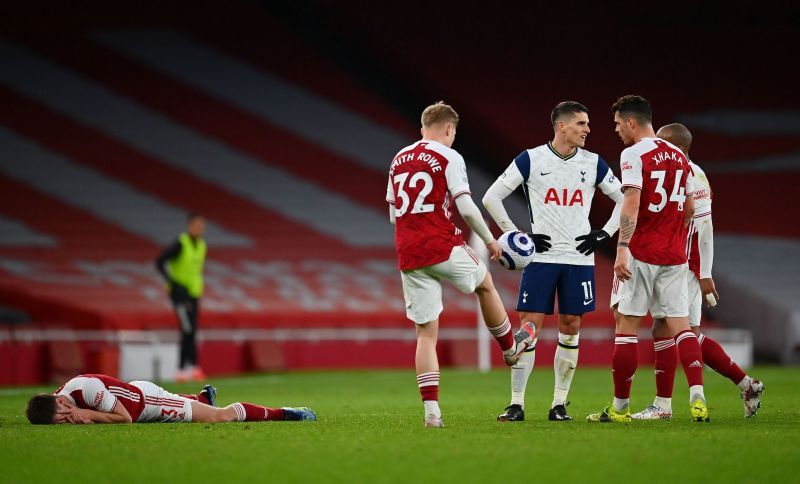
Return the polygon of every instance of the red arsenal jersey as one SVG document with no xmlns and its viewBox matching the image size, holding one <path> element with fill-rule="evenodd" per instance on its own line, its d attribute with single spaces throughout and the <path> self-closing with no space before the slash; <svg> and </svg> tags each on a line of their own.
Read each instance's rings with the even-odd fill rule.
<svg viewBox="0 0 800 484">
<path fill-rule="evenodd" d="M 136 387 L 112 377 L 100 374 L 85 374 L 73 378 L 55 392 L 56 395 L 65 395 L 71 398 L 77 407 L 84 409 L 90 409 L 108 413 L 112 412 L 116 404 L 122 404 L 130 415 L 133 422 L 137 421 L 145 406 L 145 401 L 142 391 Z"/>
<path fill-rule="evenodd" d="M 386 200 L 395 207 L 396 227 L 395 238 L 400 270 L 410 270 L 432 265 L 449 259 L 453 247 L 462 245 L 464 241 L 460 231 L 451 221 L 451 211 L 454 199 L 460 195 L 470 193 L 464 160 L 456 151 L 435 141 L 421 140 L 401 150 L 395 157 L 390 166 Z"/>
<path fill-rule="evenodd" d="M 642 190 L 636 228 L 630 243 L 630 252 L 638 260 L 656 265 L 679 265 L 687 262 L 687 229 L 684 224 L 684 205 L 686 194 L 694 190 L 694 182 L 688 160 L 678 147 L 658 138 L 645 138 L 622 152 L 620 161 L 621 165 L 623 187 L 632 187 Z"/>
</svg>

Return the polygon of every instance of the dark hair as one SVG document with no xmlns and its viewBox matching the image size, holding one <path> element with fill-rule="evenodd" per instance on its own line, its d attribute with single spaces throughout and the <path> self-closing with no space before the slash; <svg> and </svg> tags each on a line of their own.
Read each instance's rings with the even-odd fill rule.
<svg viewBox="0 0 800 484">
<path fill-rule="evenodd" d="M 56 395 L 50 394 L 37 394 L 30 399 L 26 411 L 26 415 L 29 421 L 33 424 L 53 424 L 56 413 Z"/>
<path fill-rule="evenodd" d="M 648 100 L 638 95 L 626 95 L 619 98 L 612 106 L 612 113 L 619 112 L 621 117 L 634 117 L 638 122 L 643 123 L 652 124 L 652 107 Z"/>
<path fill-rule="evenodd" d="M 203 218 L 205 217 L 201 214 L 197 212 L 189 212 L 187 215 L 187 223 L 189 223 L 198 218 Z"/>
<path fill-rule="evenodd" d="M 588 114 L 588 109 L 581 103 L 573 101 L 564 101 L 557 104 L 551 113 L 551 123 L 554 129 L 557 122 L 566 115 L 572 116 L 582 112 Z"/>
</svg>

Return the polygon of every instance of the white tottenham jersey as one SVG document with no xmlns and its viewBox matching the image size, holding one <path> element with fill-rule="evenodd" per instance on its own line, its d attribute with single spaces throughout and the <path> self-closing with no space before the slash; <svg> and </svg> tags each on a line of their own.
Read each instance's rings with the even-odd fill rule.
<svg viewBox="0 0 800 484">
<path fill-rule="evenodd" d="M 514 190 L 521 185 L 529 206 L 532 233 L 541 233 L 551 236 L 552 248 L 547 252 L 536 255 L 536 262 L 581 265 L 594 265 L 594 254 L 587 256 L 576 251 L 578 243 L 574 238 L 591 232 L 589 217 L 591 203 L 597 186 L 607 195 L 621 191 L 621 184 L 603 159 L 597 154 L 578 148 L 573 154 L 562 157 L 549 143 L 524 151 L 517 156 L 500 178 L 507 188 Z M 612 236 L 620 223 L 617 219 L 608 229 Z"/>
</svg>

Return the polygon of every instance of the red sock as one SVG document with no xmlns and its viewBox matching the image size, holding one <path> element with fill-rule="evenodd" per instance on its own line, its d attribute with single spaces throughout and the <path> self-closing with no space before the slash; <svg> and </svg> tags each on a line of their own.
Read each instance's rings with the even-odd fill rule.
<svg viewBox="0 0 800 484">
<path fill-rule="evenodd" d="M 202 403 L 208 404 L 208 402 L 205 398 L 203 394 L 202 393 L 197 395 L 191 394 L 179 394 L 179 397 L 180 396 L 187 399 L 195 401 L 199 401 Z"/>
<path fill-rule="evenodd" d="M 656 386 L 657 390 L 656 395 L 663 398 L 671 398 L 673 393 L 674 381 L 677 366 L 678 354 L 674 338 L 654 338 L 655 360 L 655 372 Z"/>
<path fill-rule="evenodd" d="M 431 372 L 427 372 L 418 374 L 417 379 L 421 396 L 423 401 L 438 401 L 438 396 L 440 375 L 440 371 L 435 371 Z"/>
<path fill-rule="evenodd" d="M 696 336 L 691 330 L 687 329 L 679 333 L 675 338 L 680 358 L 689 386 L 703 385 L 703 362 L 701 349 Z"/>
<path fill-rule="evenodd" d="M 273 408 L 265 407 L 244 402 L 238 402 L 231 405 L 236 411 L 238 421 L 245 421 L 284 420 L 283 410 L 279 408 Z"/>
<path fill-rule="evenodd" d="M 621 399 L 629 399 L 630 393 L 632 382 L 638 363 L 638 339 L 636 335 L 630 334 L 620 334 L 616 334 L 614 350 L 612 356 L 612 367 L 614 386 L 614 397 Z"/>
<path fill-rule="evenodd" d="M 734 384 L 738 384 L 746 377 L 746 373 L 737 365 L 717 342 L 705 335 L 701 334 L 699 338 L 703 361 L 711 368 L 720 374 L 730 379 Z"/>
<path fill-rule="evenodd" d="M 511 329 L 511 325 L 507 316 L 499 326 L 488 328 L 490 332 L 498 343 L 503 351 L 510 349 L 515 346 L 514 335 Z"/>
</svg>

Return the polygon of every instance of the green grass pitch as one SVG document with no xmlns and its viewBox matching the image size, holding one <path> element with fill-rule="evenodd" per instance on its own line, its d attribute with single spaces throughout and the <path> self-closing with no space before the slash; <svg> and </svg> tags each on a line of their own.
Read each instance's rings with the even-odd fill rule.
<svg viewBox="0 0 800 484">
<path fill-rule="evenodd" d="M 527 421 L 519 423 L 496 423 L 495 418 L 509 399 L 509 373 L 500 369 L 488 374 L 457 370 L 443 371 L 440 395 L 446 429 L 423 429 L 422 412 L 413 371 L 332 372 L 261 375 L 215 380 L 221 405 L 242 400 L 274 406 L 307 404 L 319 412 L 319 422 L 204 424 L 145 424 L 121 426 L 30 426 L 22 413 L 29 394 L 45 389 L 0 389 L 0 482 L 41 482 L 67 479 L 73 482 L 464 482 L 795 482 L 800 474 L 800 368 L 757 367 L 750 372 L 767 384 L 761 411 L 755 418 L 744 420 L 737 390 L 730 382 L 707 370 L 705 378 L 712 422 L 702 424 L 689 421 L 686 381 L 679 369 L 673 401 L 674 420 L 626 424 L 588 424 L 584 415 L 601 409 L 613 397 L 610 370 L 579 368 L 572 387 L 570 412 L 577 420 L 563 423 L 546 421 L 552 390 L 552 369 L 536 369 L 528 388 Z M 635 411 L 652 401 L 654 386 L 651 368 L 639 368 L 631 399 Z M 194 385 L 166 385 L 171 391 L 194 392 Z"/>
</svg>

